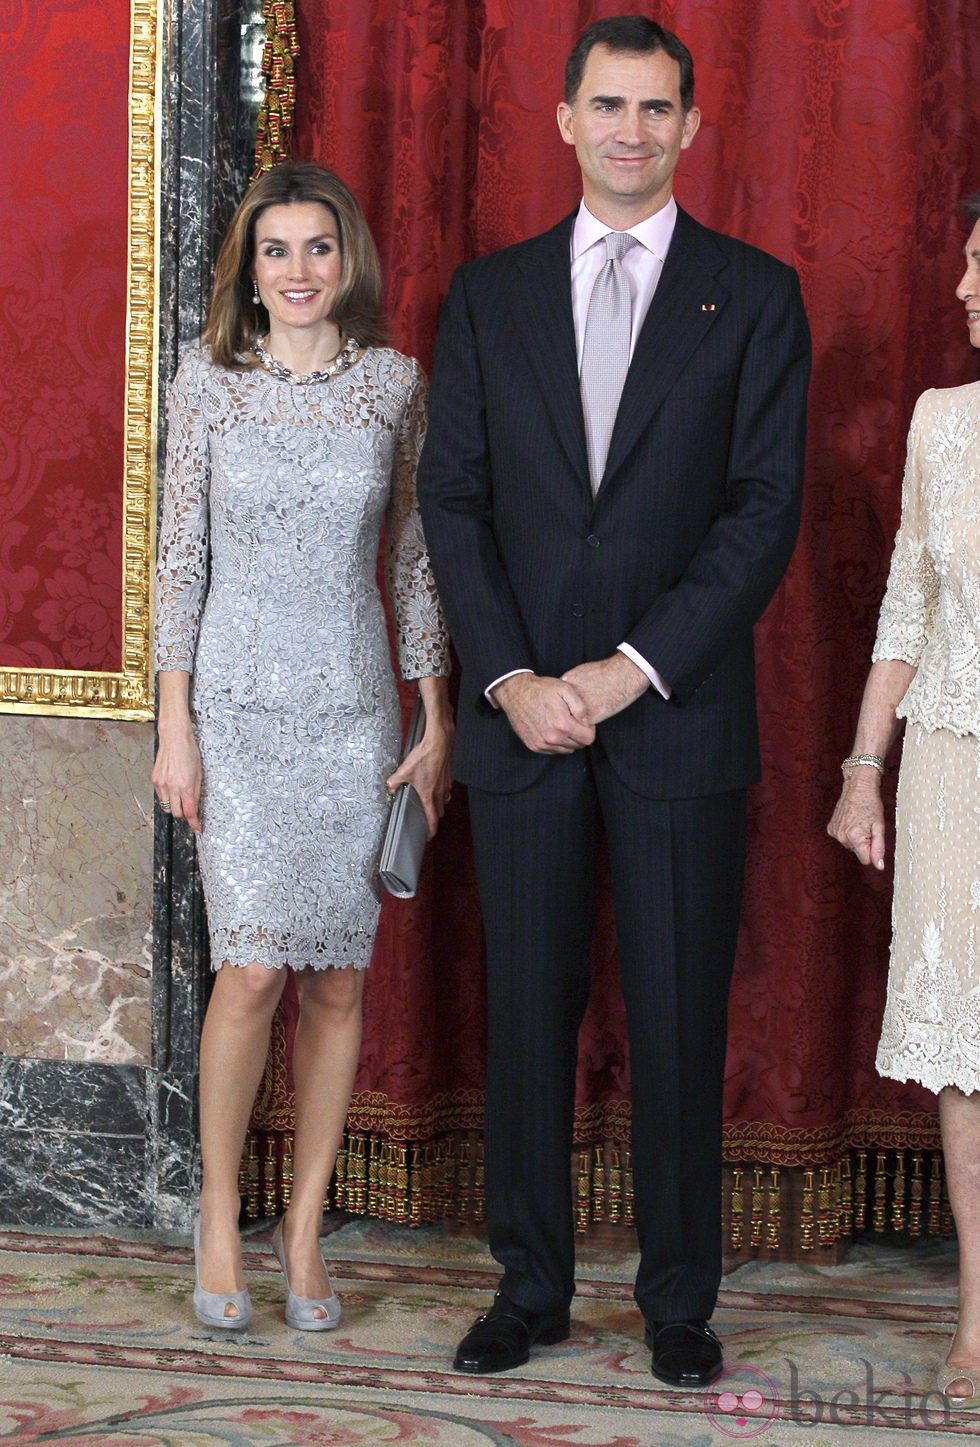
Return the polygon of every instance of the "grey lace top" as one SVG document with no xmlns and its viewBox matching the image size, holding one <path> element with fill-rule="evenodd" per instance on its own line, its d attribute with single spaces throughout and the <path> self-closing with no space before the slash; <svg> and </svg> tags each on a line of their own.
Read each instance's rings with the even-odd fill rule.
<svg viewBox="0 0 980 1447">
<path fill-rule="evenodd" d="M 318 386 L 304 387 L 277 380 L 259 367 L 238 373 L 213 365 L 205 348 L 186 353 L 170 390 L 166 476 L 158 553 L 155 628 L 156 668 L 193 671 L 208 576 L 208 547 L 221 613 L 223 645 L 214 659 L 232 693 L 251 697 L 257 685 L 283 686 L 283 651 L 302 659 L 324 634 L 335 633 L 342 618 L 353 620 L 373 594 L 375 547 L 382 512 L 386 522 L 386 580 L 395 616 L 399 665 L 404 678 L 444 675 L 449 671 L 448 642 L 415 500 L 415 470 L 424 435 L 427 388 L 419 363 L 388 349 L 368 351 L 351 371 Z M 316 520 L 295 501 L 298 486 L 315 482 L 326 461 L 338 483 L 350 485 L 368 469 L 374 476 L 367 518 L 350 517 L 351 499 L 336 485 Z M 299 638 L 281 636 L 282 587 L 307 591 Z M 272 632 L 275 658 L 265 657 L 263 639 Z M 273 671 L 260 681 L 259 664 L 268 663 Z M 331 433 L 327 453 L 324 449 L 324 431 Z M 249 478 L 247 497 L 240 485 Z"/>
</svg>

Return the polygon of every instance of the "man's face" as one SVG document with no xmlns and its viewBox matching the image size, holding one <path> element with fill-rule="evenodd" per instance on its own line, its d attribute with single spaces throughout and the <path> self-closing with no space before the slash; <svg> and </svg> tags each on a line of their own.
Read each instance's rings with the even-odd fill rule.
<svg viewBox="0 0 980 1447">
<path fill-rule="evenodd" d="M 612 50 L 597 44 L 589 52 L 579 91 L 572 106 L 563 101 L 558 108 L 558 123 L 564 141 L 574 147 L 582 173 L 585 203 L 595 216 L 620 230 L 662 209 L 671 195 L 673 174 L 681 151 L 690 145 L 699 126 L 700 112 L 694 107 L 684 116 L 681 109 L 679 64 L 662 51 L 640 54 Z"/>
</svg>

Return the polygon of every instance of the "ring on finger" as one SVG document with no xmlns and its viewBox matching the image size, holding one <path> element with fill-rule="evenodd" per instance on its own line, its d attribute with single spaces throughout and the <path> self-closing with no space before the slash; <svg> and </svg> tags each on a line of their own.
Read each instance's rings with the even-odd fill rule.
<svg viewBox="0 0 980 1447">
<path fill-rule="evenodd" d="M 168 799 L 160 799 L 160 807 L 165 812 L 171 812 L 172 808 L 171 801 Z"/>
</svg>

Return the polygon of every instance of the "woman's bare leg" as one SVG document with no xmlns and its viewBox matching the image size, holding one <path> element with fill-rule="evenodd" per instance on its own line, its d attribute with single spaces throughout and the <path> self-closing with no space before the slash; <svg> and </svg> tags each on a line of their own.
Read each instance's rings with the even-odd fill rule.
<svg viewBox="0 0 980 1447">
<path fill-rule="evenodd" d="M 975 1380 L 980 1372 L 980 1091 L 967 1094 L 948 1086 L 939 1093 L 940 1119 L 947 1184 L 959 1245 L 959 1303 L 958 1324 L 948 1358 L 950 1366 L 968 1369 Z M 959 1380 L 950 1384 L 949 1391 L 954 1396 L 970 1396 L 968 1381 Z"/>
<path fill-rule="evenodd" d="M 200 1275 L 203 1289 L 227 1294 L 244 1288 L 238 1220 L 240 1208 L 239 1169 L 247 1127 L 266 1060 L 272 1018 L 285 983 L 286 969 L 272 969 L 254 962 L 242 967 L 227 964 L 217 970 L 202 1032 L 200 1051 L 200 1121 L 202 1165 Z M 225 1315 L 237 1316 L 235 1308 L 229 1305 Z"/>
<path fill-rule="evenodd" d="M 298 1295 L 321 1300 L 332 1290 L 323 1264 L 319 1241 L 324 1199 L 341 1143 L 360 1053 L 364 971 L 351 968 L 304 969 L 296 975 L 300 1012 L 292 1059 L 296 1093 L 292 1194 L 282 1229 L 291 1289 Z"/>
</svg>

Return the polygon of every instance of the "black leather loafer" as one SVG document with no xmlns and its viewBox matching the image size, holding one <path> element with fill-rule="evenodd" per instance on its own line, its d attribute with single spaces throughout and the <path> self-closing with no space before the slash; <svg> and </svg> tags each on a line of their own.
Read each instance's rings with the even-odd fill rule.
<svg viewBox="0 0 980 1447">
<path fill-rule="evenodd" d="M 645 1341 L 652 1352 L 651 1371 L 656 1378 L 670 1385 L 683 1388 L 708 1386 L 720 1372 L 723 1364 L 722 1347 L 716 1335 L 704 1319 L 689 1319 L 673 1322 L 646 1322 Z"/>
<path fill-rule="evenodd" d="M 528 1362 L 532 1345 L 551 1345 L 566 1340 L 570 1333 L 570 1316 L 568 1308 L 554 1313 L 536 1313 L 525 1310 L 498 1291 L 489 1311 L 480 1317 L 459 1344 L 453 1365 L 455 1370 L 475 1374 L 487 1374 L 508 1370 Z"/>
</svg>

